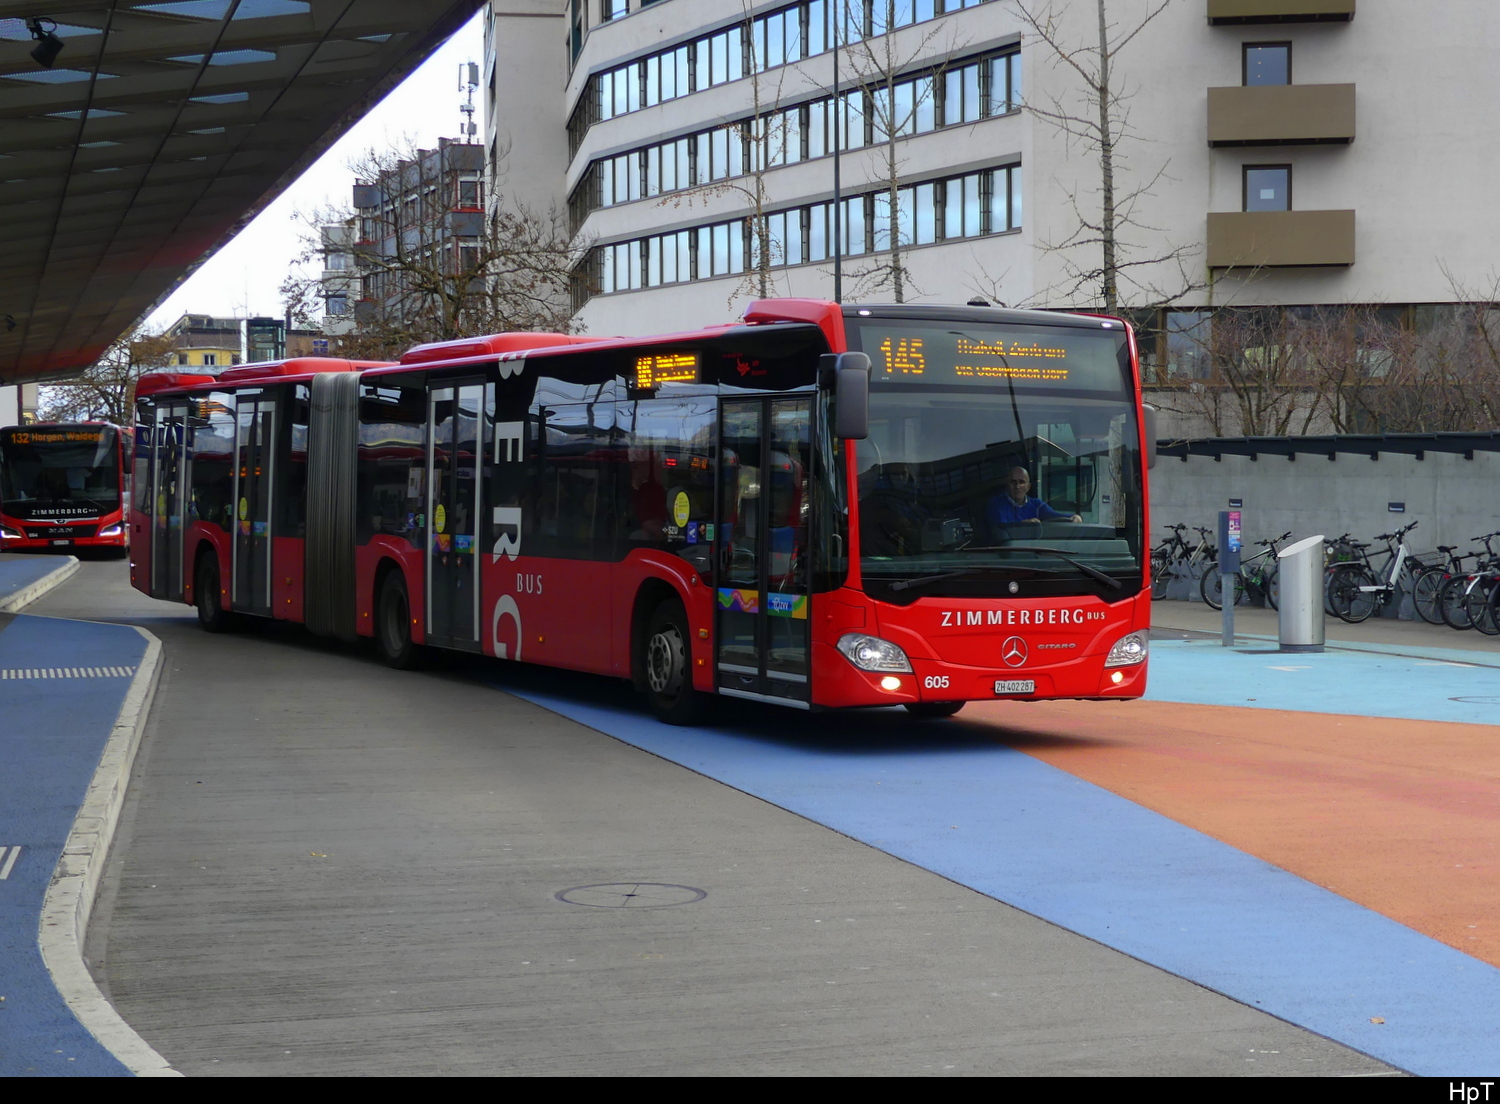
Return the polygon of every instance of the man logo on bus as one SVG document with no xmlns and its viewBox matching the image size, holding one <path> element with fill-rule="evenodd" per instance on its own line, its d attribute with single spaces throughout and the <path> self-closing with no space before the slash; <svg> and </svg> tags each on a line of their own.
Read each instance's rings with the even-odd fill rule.
<svg viewBox="0 0 1500 1104">
<path fill-rule="evenodd" d="M 1001 657 L 1007 665 L 1014 667 L 1024 664 L 1027 658 L 1028 650 L 1025 642 L 1020 636 L 1013 636 L 1008 638 L 1003 642 L 1001 650 Z"/>
</svg>

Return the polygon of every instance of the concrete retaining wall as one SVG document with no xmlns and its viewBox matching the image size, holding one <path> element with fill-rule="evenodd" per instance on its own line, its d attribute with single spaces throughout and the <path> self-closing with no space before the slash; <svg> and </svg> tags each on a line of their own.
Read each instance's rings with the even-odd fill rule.
<svg viewBox="0 0 1500 1104">
<path fill-rule="evenodd" d="M 1421 525 L 1408 537 L 1414 551 L 1423 552 L 1445 543 L 1469 551 L 1471 537 L 1500 529 L 1500 454 L 1478 452 L 1471 461 L 1454 454 L 1427 453 L 1424 459 L 1382 452 L 1376 461 L 1366 456 L 1341 454 L 1332 462 L 1324 455 L 1298 455 L 1295 460 L 1262 454 L 1256 461 L 1242 456 L 1160 458 L 1150 473 L 1150 500 L 1153 544 L 1160 540 L 1170 522 L 1215 527 L 1218 511 L 1227 508 L 1229 498 L 1241 499 L 1246 543 L 1292 531 L 1294 539 L 1319 534 L 1333 537 L 1348 531 L 1361 541 L 1417 520 Z M 1404 513 L 1391 513 L 1390 503 L 1405 503 Z"/>
</svg>

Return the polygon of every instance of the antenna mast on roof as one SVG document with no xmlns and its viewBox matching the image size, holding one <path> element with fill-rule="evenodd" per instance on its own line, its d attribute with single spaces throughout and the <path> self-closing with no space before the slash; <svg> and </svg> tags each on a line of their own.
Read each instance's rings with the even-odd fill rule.
<svg viewBox="0 0 1500 1104">
<path fill-rule="evenodd" d="M 469 61 L 459 65 L 459 91 L 466 97 L 459 107 L 462 117 L 459 134 L 464 142 L 473 142 L 477 135 L 477 125 L 474 119 L 476 109 L 475 104 L 475 94 L 479 85 L 479 68 L 476 62 Z"/>
</svg>

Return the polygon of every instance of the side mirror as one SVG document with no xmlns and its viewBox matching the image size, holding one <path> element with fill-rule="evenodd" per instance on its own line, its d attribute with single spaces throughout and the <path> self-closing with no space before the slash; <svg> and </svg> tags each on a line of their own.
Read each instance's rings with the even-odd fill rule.
<svg viewBox="0 0 1500 1104">
<path fill-rule="evenodd" d="M 820 358 L 819 373 L 819 385 L 834 392 L 834 435 L 841 439 L 863 440 L 869 436 L 869 386 L 871 362 L 867 355 L 856 351 L 837 354 L 825 354 Z"/>
<path fill-rule="evenodd" d="M 1143 407 L 1143 431 L 1145 438 L 1146 461 L 1148 469 L 1154 468 L 1157 460 L 1157 421 L 1158 409 L 1146 403 Z"/>
</svg>

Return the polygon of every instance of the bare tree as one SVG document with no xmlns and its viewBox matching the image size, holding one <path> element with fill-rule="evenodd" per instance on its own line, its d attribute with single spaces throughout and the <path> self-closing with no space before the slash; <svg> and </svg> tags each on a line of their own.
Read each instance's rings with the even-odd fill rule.
<svg viewBox="0 0 1500 1104">
<path fill-rule="evenodd" d="M 773 267 L 787 262 L 785 241 L 777 238 L 768 215 L 769 200 L 768 173 L 798 157 L 788 146 L 801 138 L 782 102 L 789 67 L 773 63 L 760 39 L 748 0 L 741 0 L 743 16 L 741 25 L 751 91 L 751 114 L 723 128 L 734 145 L 743 173 L 713 178 L 714 169 L 699 162 L 696 181 L 686 188 L 662 198 L 660 203 L 689 208 L 723 196 L 740 197 L 749 209 L 746 218 L 750 255 L 743 276 L 729 293 L 728 304 L 743 296 L 766 298 L 773 294 Z M 773 79 L 767 74 L 772 67 L 778 70 Z M 727 175 L 734 166 L 732 161 L 725 169 Z"/>
<path fill-rule="evenodd" d="M 167 366 L 176 346 L 173 338 L 142 327 L 122 336 L 109 346 L 99 360 L 76 379 L 44 386 L 41 390 L 38 416 L 41 421 L 104 421 L 127 426 L 133 421 L 135 383 L 144 374 Z"/>
<path fill-rule="evenodd" d="M 901 156 L 900 139 L 918 133 L 922 117 L 936 111 L 938 82 L 942 81 L 946 66 L 939 65 L 907 80 L 898 79 L 926 55 L 950 56 L 961 47 L 951 37 L 940 52 L 932 48 L 945 29 L 940 25 L 903 39 L 899 36 L 897 0 L 874 0 L 872 35 L 850 32 L 851 0 L 840 0 L 834 26 L 835 44 L 846 60 L 853 93 L 862 96 L 864 110 L 856 115 L 868 118 L 875 173 L 883 191 L 877 196 L 875 253 L 888 255 L 888 259 L 877 259 L 849 270 L 857 298 L 889 290 L 896 303 L 906 302 L 912 281 L 905 259 L 905 248 L 915 243 L 910 194 L 903 205 L 902 186 L 906 159 Z M 834 102 L 832 110 L 843 112 L 843 103 Z"/>
<path fill-rule="evenodd" d="M 369 151 L 350 167 L 375 203 L 362 208 L 329 207 L 301 216 L 307 226 L 302 253 L 280 291 L 293 318 L 310 318 L 315 300 L 322 297 L 321 276 L 305 274 L 326 252 L 321 228 L 357 221 L 351 250 L 362 290 L 352 315 L 352 330 L 338 338 L 342 354 L 362 358 L 393 358 L 414 344 L 506 331 L 573 330 L 569 292 L 572 269 L 582 251 L 555 215 L 547 218 L 492 203 L 487 212 L 450 194 L 455 181 L 430 151 Z"/>
<path fill-rule="evenodd" d="M 1131 169 L 1130 147 L 1146 140 L 1132 125 L 1129 107 L 1135 91 L 1116 74 L 1118 57 L 1170 6 L 1173 0 L 1139 0 L 1135 16 L 1122 23 L 1111 16 L 1126 4 L 1119 0 L 1009 0 L 1054 67 L 1071 76 L 1063 91 L 1031 99 L 1024 108 L 1057 128 L 1072 146 L 1080 147 L 1095 162 L 1097 186 L 1065 184 L 1075 217 L 1073 228 L 1041 247 L 1063 259 L 1064 285 L 1044 290 L 1042 296 L 1101 304 L 1107 313 L 1118 313 L 1124 300 L 1133 307 L 1168 303 L 1206 285 L 1193 271 L 1199 243 L 1150 245 L 1163 231 L 1143 222 L 1142 205 L 1168 177 L 1166 162 L 1140 174 Z M 1081 23 L 1087 7 L 1095 31 L 1071 38 L 1070 13 Z"/>
</svg>

